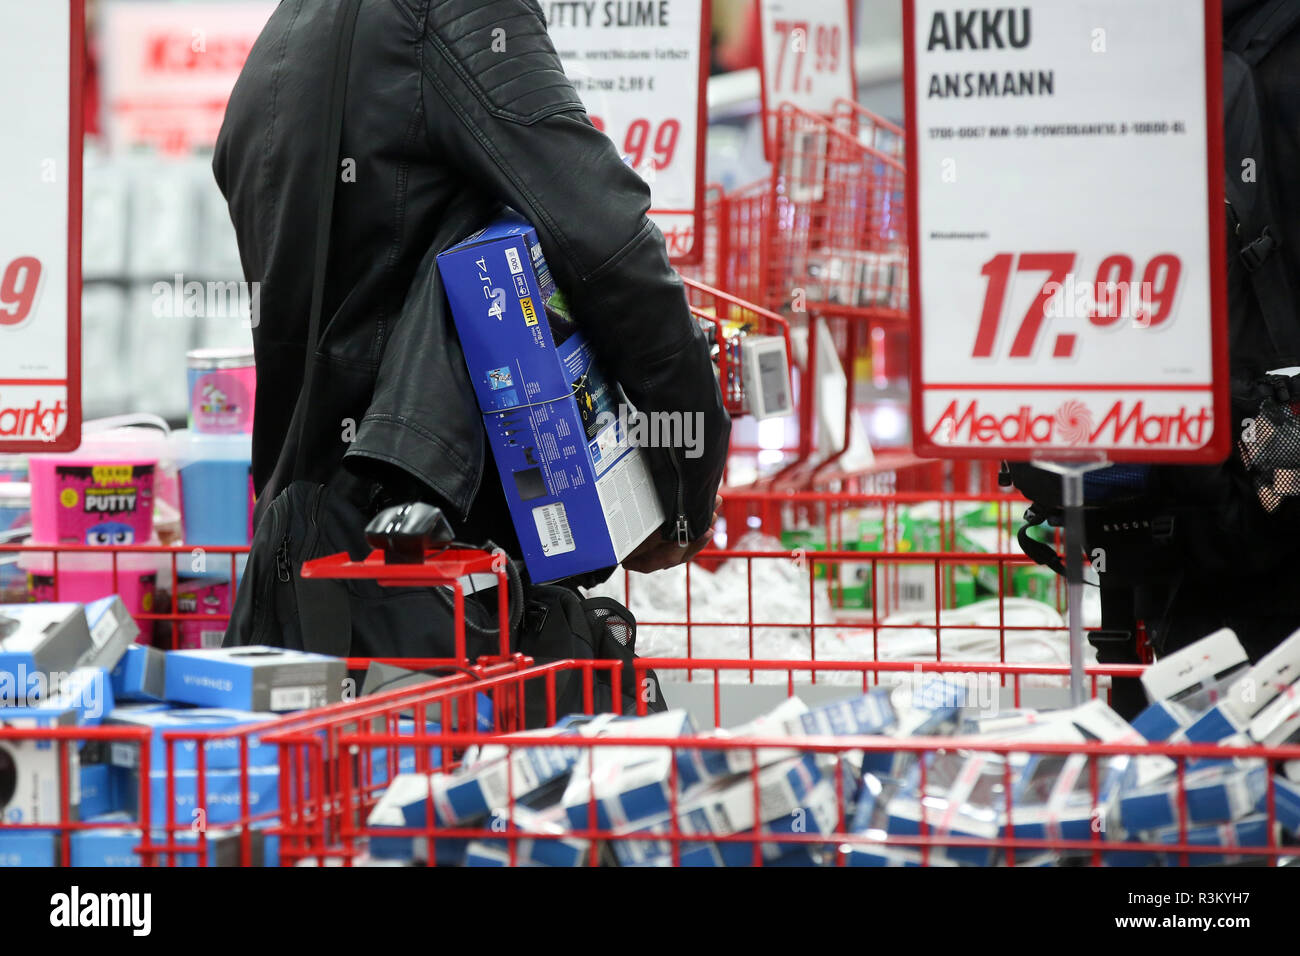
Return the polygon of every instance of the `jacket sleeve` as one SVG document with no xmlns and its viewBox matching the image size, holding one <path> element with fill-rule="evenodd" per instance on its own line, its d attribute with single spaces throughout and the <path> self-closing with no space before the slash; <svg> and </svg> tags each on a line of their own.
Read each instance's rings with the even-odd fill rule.
<svg viewBox="0 0 1300 956">
<path fill-rule="evenodd" d="M 681 413 L 683 446 L 654 456 L 656 484 L 673 532 L 684 514 L 692 539 L 706 530 L 725 461 L 730 429 L 705 337 L 689 312 L 683 284 L 669 262 L 662 234 L 647 216 L 650 190 L 638 174 L 623 163 L 610 138 L 594 128 L 549 39 L 539 8 L 530 0 L 432 0 L 420 50 L 423 96 L 429 144 L 436 160 L 527 217 L 537 230 L 548 265 L 603 366 L 619 381 L 632 404 L 641 412 Z"/>
</svg>

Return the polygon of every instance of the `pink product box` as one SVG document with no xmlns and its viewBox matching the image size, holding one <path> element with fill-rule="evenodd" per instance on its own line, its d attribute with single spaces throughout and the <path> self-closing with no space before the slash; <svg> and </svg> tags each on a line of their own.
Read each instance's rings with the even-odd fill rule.
<svg viewBox="0 0 1300 956">
<path fill-rule="evenodd" d="M 148 542 L 152 536 L 154 485 L 156 462 L 140 460 L 88 461 L 84 457 L 34 456 L 31 461 L 32 487 L 32 543 L 37 544 L 68 544 L 117 547 Z"/>
<path fill-rule="evenodd" d="M 175 605 L 177 613 L 185 615 L 203 615 L 212 617 L 212 621 L 182 621 L 179 626 L 179 648 L 188 650 L 221 647 L 231 606 L 229 581 L 223 579 L 199 578 L 178 581 Z"/>
</svg>

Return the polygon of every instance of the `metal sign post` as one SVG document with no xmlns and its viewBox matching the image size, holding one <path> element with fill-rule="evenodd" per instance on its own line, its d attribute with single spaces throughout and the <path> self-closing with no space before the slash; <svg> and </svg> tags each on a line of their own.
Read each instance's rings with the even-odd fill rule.
<svg viewBox="0 0 1300 956">
<path fill-rule="evenodd" d="M 1111 463 L 1103 457 L 1095 460 L 1057 462 L 1045 461 L 1033 461 L 1034 466 L 1061 476 L 1063 509 L 1065 521 L 1065 558 L 1067 586 L 1071 705 L 1079 706 L 1088 699 L 1085 684 L 1084 665 L 1083 580 L 1084 528 L 1084 478 L 1089 472 L 1108 467 Z"/>
</svg>

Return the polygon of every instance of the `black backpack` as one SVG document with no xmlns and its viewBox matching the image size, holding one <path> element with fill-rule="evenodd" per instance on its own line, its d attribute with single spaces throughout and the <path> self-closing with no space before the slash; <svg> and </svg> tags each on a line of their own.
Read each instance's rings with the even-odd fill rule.
<svg viewBox="0 0 1300 956">
<path fill-rule="evenodd" d="M 1230 459 L 1221 466 L 1116 465 L 1090 473 L 1084 479 L 1085 537 L 1089 552 L 1102 547 L 1107 555 L 1106 580 L 1125 586 L 1185 566 L 1242 571 L 1276 562 L 1284 554 L 1295 550 L 1295 498 L 1300 495 L 1300 375 L 1268 373 L 1300 366 L 1300 299 L 1288 254 L 1300 240 L 1300 189 L 1282 202 L 1277 188 L 1283 177 L 1300 178 L 1300 156 L 1281 156 L 1273 135 L 1268 90 L 1259 80 L 1257 69 L 1300 24 L 1300 0 L 1225 0 L 1223 47 L 1224 141 L 1231 406 L 1237 438 Z M 1030 527 L 1061 524 L 1061 478 L 1027 463 L 1003 463 L 1000 484 L 1015 487 L 1031 501 L 1018 541 L 1027 555 L 1063 574 L 1062 564 L 1053 547 L 1031 536 Z"/>
</svg>

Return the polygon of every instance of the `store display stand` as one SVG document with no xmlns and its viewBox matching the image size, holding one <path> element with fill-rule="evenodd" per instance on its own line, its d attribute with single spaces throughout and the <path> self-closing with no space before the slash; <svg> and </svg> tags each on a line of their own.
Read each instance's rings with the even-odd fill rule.
<svg viewBox="0 0 1300 956">
<path fill-rule="evenodd" d="M 1034 466 L 1061 476 L 1065 531 L 1066 571 L 1070 664 L 1071 706 L 1079 706 L 1088 699 L 1084 681 L 1084 645 L 1083 618 L 1084 478 L 1087 473 L 1107 467 L 1112 463 L 1102 455 L 1085 460 L 1053 461 L 1033 460 Z"/>
</svg>

